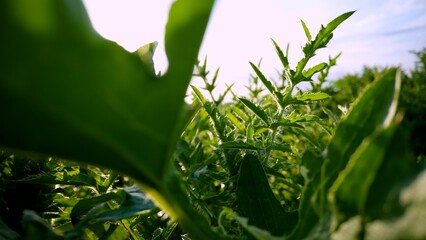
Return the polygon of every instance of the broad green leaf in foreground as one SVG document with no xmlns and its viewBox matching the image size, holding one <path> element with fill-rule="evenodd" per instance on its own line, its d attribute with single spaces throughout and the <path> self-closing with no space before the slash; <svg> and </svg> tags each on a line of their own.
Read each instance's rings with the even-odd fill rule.
<svg viewBox="0 0 426 240">
<path fill-rule="evenodd" d="M 407 141 L 401 131 L 398 131 L 398 126 L 391 126 L 379 131 L 364 141 L 350 159 L 346 167 L 341 173 L 330 190 L 329 197 L 333 204 L 340 221 L 345 220 L 352 216 L 359 215 L 373 219 L 379 216 L 383 216 L 390 213 L 386 208 L 393 208 L 388 205 L 391 189 L 393 195 L 397 196 L 397 185 L 407 180 L 415 174 L 415 162 L 408 153 Z"/>
<path fill-rule="evenodd" d="M 399 93 L 400 81 L 396 81 L 396 70 L 392 69 L 387 71 L 376 79 L 374 83 L 367 89 L 356 102 L 346 117 L 339 125 L 336 130 L 335 134 L 327 148 L 324 162 L 322 163 L 321 170 L 313 172 L 307 179 L 308 183 L 305 187 L 302 198 L 302 202 L 299 211 L 299 222 L 295 230 L 291 235 L 291 239 L 301 239 L 307 236 L 319 222 L 319 218 L 326 219 L 325 215 L 330 209 L 327 200 L 327 195 L 330 188 L 336 179 L 338 175 L 346 166 L 349 160 L 352 155 L 360 145 L 363 140 L 379 128 L 383 126 L 389 117 L 393 118 L 394 114 L 395 105 L 397 101 L 396 97 Z M 305 164 L 311 165 L 308 161 L 318 161 L 319 158 L 312 155 L 308 155 L 304 157 L 313 159 L 304 159 Z M 308 167 L 306 169 L 313 169 Z"/>
<path fill-rule="evenodd" d="M 212 1 L 193 4 L 191 0 L 179 0 L 172 7 L 166 33 L 166 49 L 170 64 L 169 71 L 161 78 L 154 77 L 144 69 L 144 65 L 136 54 L 128 53 L 116 44 L 103 39 L 94 32 L 81 27 L 82 17 L 88 22 L 82 5 L 60 1 L 44 1 L 39 8 L 44 10 L 27 16 L 25 11 L 20 11 L 18 1 L 3 1 L 2 6 L 2 28 L 9 37 L 2 39 L 1 92 L 1 108 L 6 112 L 1 121 L 1 135 L 0 144 L 10 147 L 22 148 L 38 152 L 51 153 L 72 159 L 89 161 L 118 169 L 138 178 L 142 173 L 151 182 L 159 181 L 169 156 L 168 150 L 174 143 L 175 129 L 184 96 L 207 22 Z M 44 32 L 34 30 L 30 21 L 23 23 L 10 21 L 14 19 L 37 18 L 48 10 L 52 18 Z"/>
<path fill-rule="evenodd" d="M 25 230 L 24 235 L 19 238 L 19 239 L 30 240 L 41 240 L 48 239 L 57 240 L 64 239 L 64 237 L 55 232 L 48 223 L 34 212 L 30 210 L 24 210 L 22 220 L 22 224 Z"/>
<path fill-rule="evenodd" d="M 174 194 L 182 188 L 169 189 L 167 178 L 174 175 L 171 171 L 170 157 L 183 122 L 181 111 L 186 90 L 192 75 L 193 68 L 214 1 L 178 0 L 172 5 L 166 27 L 165 45 L 170 69 L 162 76 L 153 75 L 151 61 L 144 63 L 137 54 L 128 53 L 116 44 L 100 37 L 92 28 L 81 1 L 44 0 L 33 4 L 22 0 L 7 0 L 0 3 L 0 26 L 3 36 L 9 36 L 0 40 L 1 61 L 0 68 L 0 107 L 3 113 L 0 119 L 0 146 L 53 155 L 68 159 L 81 161 L 106 167 L 123 172 L 139 180 L 156 195 L 161 203 L 177 218 L 189 218 L 190 207 L 187 201 L 178 197 L 186 198 L 185 194 Z M 210 236 L 211 232 L 202 226 L 187 230 L 199 238 Z M 173 204 L 176 200 L 182 204 Z"/>
</svg>

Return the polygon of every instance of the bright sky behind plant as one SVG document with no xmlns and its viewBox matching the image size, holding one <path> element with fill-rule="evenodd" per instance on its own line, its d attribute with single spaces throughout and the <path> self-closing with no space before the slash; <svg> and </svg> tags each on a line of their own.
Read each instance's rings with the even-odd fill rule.
<svg viewBox="0 0 426 240">
<path fill-rule="evenodd" d="M 302 56 L 301 46 L 307 42 L 299 19 L 304 19 L 313 36 L 317 33 L 321 24 L 326 24 L 334 18 L 347 11 L 357 10 L 357 12 L 336 30 L 328 48 L 319 51 L 319 55 L 314 58 L 311 64 L 327 61 L 329 55 L 334 56 L 343 51 L 337 66 L 332 70 L 331 77 L 335 79 L 347 73 L 354 73 L 360 71 L 364 65 L 373 66 L 401 65 L 405 70 L 414 67 L 415 56 L 408 51 L 421 49 L 426 46 L 426 0 L 322 0 L 306 0 L 302 2 L 286 0 L 217 0 L 201 50 L 200 61 L 207 55 L 209 68 L 212 72 L 220 66 L 218 93 L 224 90 L 224 83 L 235 84 L 234 90 L 243 92 L 249 75 L 252 71 L 247 61 L 257 62 L 262 58 L 261 70 L 269 77 L 276 77 L 276 69 L 280 69 L 281 65 L 274 51 L 270 38 L 274 38 L 283 50 L 290 42 L 290 59 L 293 67 Z M 104 37 L 117 42 L 129 51 L 134 51 L 140 46 L 153 41 L 158 41 L 159 45 L 154 58 L 157 70 L 163 70 L 168 66 L 164 51 L 164 29 L 171 0 L 84 0 L 95 28 Z M 195 79 L 194 85 L 199 85 Z"/>
</svg>

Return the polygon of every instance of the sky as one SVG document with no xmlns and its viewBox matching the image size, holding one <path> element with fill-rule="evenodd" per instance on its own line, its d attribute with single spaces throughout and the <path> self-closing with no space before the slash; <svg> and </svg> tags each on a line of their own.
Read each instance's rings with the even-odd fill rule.
<svg viewBox="0 0 426 240">
<path fill-rule="evenodd" d="M 325 25 L 339 15 L 345 12 L 356 10 L 356 13 L 335 30 L 334 35 L 327 48 L 319 50 L 317 55 L 312 60 L 310 65 L 328 61 L 328 57 L 343 52 L 336 65 L 330 72 L 330 80 L 337 79 L 347 74 L 360 72 L 364 66 L 400 66 L 406 70 L 414 68 L 415 56 L 409 51 L 423 49 L 426 45 L 426 0 L 305 0 L 301 1 L 287 0 L 217 0 L 215 4 L 200 52 L 199 59 L 208 58 L 208 68 L 213 72 L 220 66 L 217 93 L 223 92 L 226 84 L 234 84 L 233 91 L 244 94 L 249 77 L 253 73 L 248 61 L 256 63 L 262 58 L 261 69 L 268 78 L 277 78 L 276 71 L 282 68 L 271 41 L 271 37 L 284 49 L 290 44 L 289 58 L 291 66 L 295 67 L 297 62 L 302 56 L 302 47 L 307 42 L 300 20 L 305 22 L 313 36 L 317 33 L 321 24 Z M 156 41 L 160 42 L 154 58 L 157 71 L 165 72 L 167 61 L 164 51 L 164 29 L 172 0 L 84 0 L 85 4 L 94 27 L 102 36 L 116 42 L 130 52 L 149 42 Z M 193 79 L 192 84 L 200 87 L 201 79 Z"/>
</svg>

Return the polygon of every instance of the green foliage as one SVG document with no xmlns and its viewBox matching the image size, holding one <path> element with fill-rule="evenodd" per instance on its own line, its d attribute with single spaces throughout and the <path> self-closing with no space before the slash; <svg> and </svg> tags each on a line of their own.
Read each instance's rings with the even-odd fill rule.
<svg viewBox="0 0 426 240">
<path fill-rule="evenodd" d="M 20 149 L 38 154 L 14 150 L 1 155 L 0 190 L 2 207 L 10 209 L 10 200 L 5 197 L 9 186 L 18 186 L 17 199 L 24 199 L 22 187 L 32 186 L 40 190 L 42 208 L 21 207 L 17 212 L 23 224 L 22 229 L 10 223 L 5 212 L 1 211 L 0 237 L 7 239 L 30 239 L 36 236 L 42 239 L 377 239 L 383 236 L 399 240 L 408 232 L 411 239 L 424 239 L 426 232 L 406 224 L 414 219 L 425 219 L 426 198 L 418 190 L 424 181 L 424 147 L 421 137 L 413 137 L 415 132 L 423 129 L 424 98 L 412 98 L 410 94 L 420 95 L 424 91 L 425 63 L 424 51 L 416 53 L 420 62 L 409 78 L 397 69 L 366 69 L 363 76 L 349 76 L 325 88 L 328 74 L 341 54 L 311 67 L 307 67 L 317 50 L 326 47 L 338 26 L 354 13 L 350 11 L 335 18 L 314 36 L 302 20 L 302 26 L 308 41 L 303 48 L 304 57 L 292 68 L 288 59 L 289 46 L 284 53 L 276 41 L 271 40 L 283 67 L 277 79 L 269 79 L 262 72 L 260 64 L 250 63 L 254 73 L 248 85 L 249 96 L 237 97 L 230 86 L 217 99 L 213 93 L 217 84 L 219 68 L 211 76 L 207 66 L 207 57 L 202 63 L 195 61 L 214 1 L 178 0 L 171 6 L 165 37 L 169 68 L 165 73 L 156 72 L 152 59 L 157 43 L 146 44 L 133 54 L 98 36 L 91 27 L 81 2 L 44 0 L 29 11 L 23 1 L 10 1 L 0 3 L 0 26 L 8 37 L 1 40 L 0 93 L 0 106 L 5 113 L 0 119 L 0 145 L 6 149 Z M 202 88 L 193 87 L 193 102 L 187 106 L 183 101 L 191 76 L 198 76 L 206 85 Z M 309 81 L 311 89 L 301 90 L 298 85 Z M 28 166 L 20 165 L 18 154 L 22 154 Z M 224 102 L 228 93 L 233 95 L 233 102 Z M 346 115 L 339 112 L 344 106 L 350 109 Z M 78 161 L 78 163 L 62 160 L 57 157 Z"/>
<path fill-rule="evenodd" d="M 274 195 L 268 183 L 268 180 L 258 159 L 254 155 L 246 154 L 240 167 L 240 175 L 238 181 L 237 193 L 238 209 L 242 216 L 247 217 L 249 224 L 260 228 L 266 230 L 272 234 L 278 236 L 285 234 L 289 234 L 295 226 L 297 218 L 286 212 Z M 265 216 L 269 216 L 266 219 Z"/>
<path fill-rule="evenodd" d="M 3 1 L 1 5 L 1 27 L 10 38 L 2 40 L 2 62 L 10 63 L 1 66 L 0 96 L 1 108 L 8 113 L 1 118 L 1 135 L 0 144 L 11 147 L 52 154 L 71 159 L 108 167 L 125 173 L 142 182 L 162 206 L 189 228 L 193 235 L 199 238 L 214 238 L 212 232 L 205 221 L 200 217 L 197 228 L 192 223 L 198 216 L 196 212 L 190 213 L 192 209 L 180 185 L 180 181 L 171 165 L 170 158 L 186 117 L 181 111 L 186 89 L 192 75 L 192 70 L 209 16 L 214 1 L 179 0 L 171 8 L 166 29 L 165 43 L 169 64 L 169 70 L 162 76 L 153 76 L 137 55 L 129 53 L 115 44 L 99 37 L 91 28 L 88 19 L 81 2 L 44 1 L 30 13 L 21 9 L 28 7 L 17 1 Z M 36 19 L 45 14 L 52 17 L 39 25 Z"/>
</svg>

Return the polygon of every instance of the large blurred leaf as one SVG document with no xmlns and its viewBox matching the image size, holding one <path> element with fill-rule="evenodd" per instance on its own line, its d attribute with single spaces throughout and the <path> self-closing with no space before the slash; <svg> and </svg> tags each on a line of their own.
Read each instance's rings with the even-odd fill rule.
<svg viewBox="0 0 426 240">
<path fill-rule="evenodd" d="M 401 132 L 395 125 L 381 130 L 364 141 L 362 144 L 352 156 L 346 167 L 340 174 L 330 191 L 330 197 L 335 204 L 335 208 L 338 212 L 338 217 L 343 220 L 358 214 L 364 217 L 374 218 L 388 214 L 392 214 L 392 209 L 396 210 L 396 207 L 389 206 L 390 194 L 397 196 L 397 190 L 407 179 L 415 174 L 414 159 L 409 155 L 406 144 L 407 140 Z"/>
<path fill-rule="evenodd" d="M 388 70 L 383 75 L 379 76 L 375 81 L 363 94 L 356 102 L 347 116 L 338 126 L 332 140 L 327 148 L 325 158 L 320 171 L 308 177 L 308 183 L 305 187 L 302 198 L 302 203 L 300 207 L 300 215 L 299 222 L 295 230 L 291 235 L 292 239 L 300 239 L 308 235 L 313 230 L 314 226 L 318 227 L 315 231 L 322 231 L 318 224 L 320 219 L 328 219 L 325 214 L 329 214 L 330 208 L 327 199 L 327 195 L 330 188 L 336 179 L 338 175 L 346 166 L 350 158 L 363 141 L 367 137 L 394 117 L 396 105 L 400 87 L 400 81 L 396 81 L 396 70 Z M 307 156 L 305 163 L 310 159 L 318 162 L 318 158 L 311 156 Z M 329 223 L 321 223 L 327 228 Z M 313 169 L 308 167 L 306 169 Z"/>
<path fill-rule="evenodd" d="M 402 190 L 398 201 L 406 208 L 403 214 L 397 218 L 392 218 L 377 220 L 367 225 L 366 234 L 366 239 L 370 240 L 379 239 L 387 239 L 391 240 L 404 239 L 408 239 L 419 240 L 426 239 L 426 228 L 424 227 L 426 223 L 426 193 L 425 189 L 426 181 L 426 172 L 424 169 L 409 185 Z"/>
<path fill-rule="evenodd" d="M 0 220 L 0 239 L 10 240 L 14 239 L 18 239 L 20 235 L 11 229 L 5 224 Z"/>
<path fill-rule="evenodd" d="M 377 78 L 373 84 L 369 87 L 355 103 L 346 118 L 339 125 L 327 149 L 327 157 L 322 169 L 324 178 L 322 181 L 326 192 L 333 183 L 342 169 L 346 166 L 349 159 L 364 139 L 370 135 L 376 130 L 386 124 L 394 117 L 401 81 L 397 78 L 395 69 L 386 72 Z"/>
<path fill-rule="evenodd" d="M 1 27 L 9 38 L 2 38 L 1 48 L 2 56 L 0 88 L 1 108 L 5 113 L 1 119 L 1 133 L 0 144 L 12 147 L 58 155 L 67 158 L 92 162 L 125 172 L 135 177 L 141 178 L 141 172 L 152 183 L 159 181 L 169 156 L 169 149 L 174 143 L 176 133 L 175 130 L 184 96 L 207 22 L 212 1 L 200 3 L 192 0 L 180 0 L 173 5 L 166 31 L 166 47 L 170 67 L 165 76 L 158 78 L 152 76 L 146 69 L 136 54 L 129 53 L 117 45 L 101 38 L 93 30 L 80 27 L 81 21 L 88 25 L 88 20 L 81 3 L 77 1 L 45 1 L 29 15 L 21 8 L 20 1 L 2 1 L 2 16 Z M 29 31 L 37 27 L 29 20 L 23 24 L 11 20 L 15 19 L 32 18 L 34 23 L 46 11 L 53 18 L 46 21 L 43 31 Z"/>
<path fill-rule="evenodd" d="M 65 239 L 64 237 L 54 231 L 48 223 L 34 212 L 29 210 L 24 210 L 23 215 L 22 221 L 22 225 L 24 229 L 24 235 L 20 238 L 18 239 L 33 240 L 40 240 L 49 239 L 54 240 Z"/>
<path fill-rule="evenodd" d="M 214 0 L 178 0 L 172 5 L 166 27 L 165 45 L 169 63 L 169 70 L 162 76 L 158 77 L 152 74 L 151 61 L 146 66 L 137 54 L 128 53 L 116 44 L 100 37 L 92 28 L 81 1 L 72 0 L 45 0 L 34 3 L 22 0 L 8 0 L 0 2 L 0 26 L 3 36 L 0 41 L 1 60 L 0 69 L 0 108 L 3 113 L 0 119 L 0 145 L 53 155 L 103 166 L 123 172 L 141 181 L 149 189 L 156 192 L 162 204 L 176 206 L 167 208 L 177 213 L 177 217 L 188 218 L 193 213 L 184 193 L 172 194 L 183 189 L 169 189 L 166 178 L 173 176 L 169 159 L 184 121 L 181 111 L 185 94 L 192 72 Z M 194 227 L 198 233 L 210 230 Z M 181 204 L 172 203 L 176 201 L 187 205 L 179 209 Z M 174 177 L 172 181 L 180 181 Z"/>
</svg>

